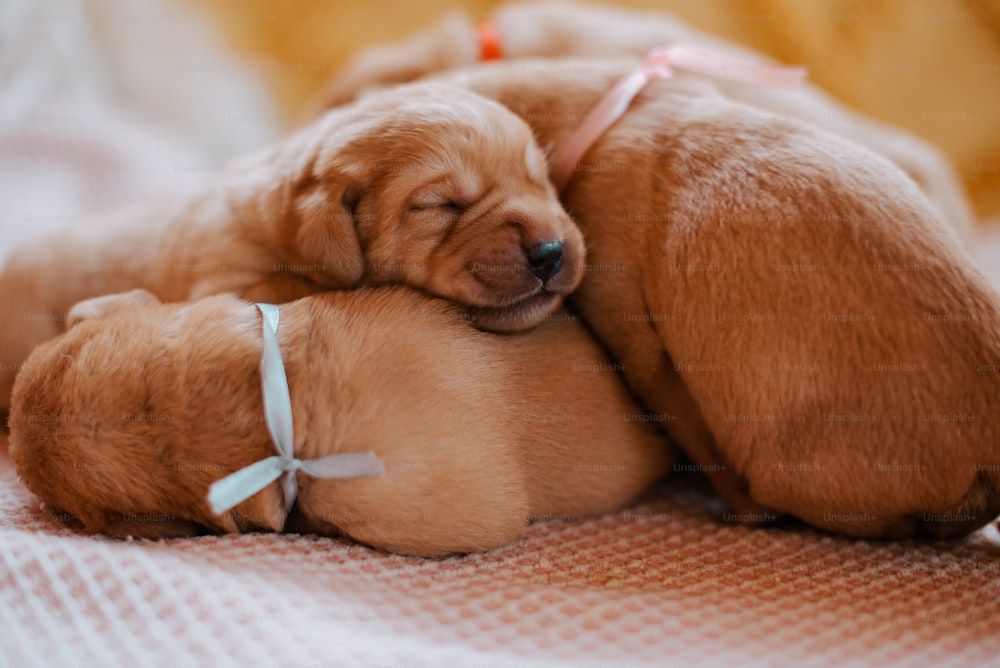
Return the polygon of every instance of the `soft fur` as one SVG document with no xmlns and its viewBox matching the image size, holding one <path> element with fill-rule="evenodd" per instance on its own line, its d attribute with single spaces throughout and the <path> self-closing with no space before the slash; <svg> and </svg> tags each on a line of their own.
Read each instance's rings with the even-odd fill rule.
<svg viewBox="0 0 1000 668">
<path fill-rule="evenodd" d="M 225 294 L 186 305 L 161 305 L 143 290 L 91 300 L 71 310 L 69 331 L 33 351 L 17 380 L 11 417 L 11 454 L 21 480 L 51 508 L 74 516 L 86 531 L 150 537 L 186 535 L 197 531 L 306 530 L 323 534 L 342 533 L 364 543 L 397 552 L 426 555 L 485 550 L 513 541 L 530 519 L 599 514 L 623 506 L 668 469 L 669 449 L 628 395 L 604 353 L 566 310 L 531 332 L 508 338 L 476 331 L 461 308 L 403 287 L 320 293 L 282 306 L 278 337 L 286 367 L 293 408 L 297 458 L 310 459 L 338 452 L 374 451 L 385 464 L 385 477 L 325 481 L 299 474 L 300 495 L 291 516 L 286 518 L 277 481 L 221 517 L 212 514 L 205 499 L 211 482 L 275 453 L 263 416 L 259 368 L 262 346 L 260 313 L 252 305 Z"/>
<path fill-rule="evenodd" d="M 730 101 L 697 76 L 653 82 L 584 157 L 563 194 L 563 203 L 582 229 L 588 244 L 588 271 L 571 301 L 619 363 L 633 392 L 711 479 L 734 508 L 732 517 L 759 524 L 787 512 L 823 528 L 860 536 L 962 535 L 1000 514 L 1000 312 L 997 295 L 913 181 L 889 161 L 856 144 L 802 123 Z M 541 60 L 493 64 L 441 76 L 498 100 L 529 122 L 544 146 L 561 146 L 580 118 L 622 74 L 635 68 L 639 61 Z"/>
<path fill-rule="evenodd" d="M 500 5 L 490 18 L 500 39 L 505 60 L 535 57 L 585 57 L 642 56 L 653 48 L 680 43 L 697 44 L 753 62 L 768 62 L 767 56 L 696 30 L 666 12 L 628 10 L 616 7 L 558 1 L 554 2 L 516 2 Z M 974 222 L 971 208 L 951 165 L 933 146 L 906 132 L 852 111 L 814 85 L 795 88 L 772 88 L 718 80 L 714 84 L 727 97 L 774 113 L 806 121 L 859 143 L 890 159 L 914 178 L 948 222 L 967 238 Z M 330 84 L 324 95 L 327 106 L 346 103 L 368 88 L 411 81 L 434 72 L 473 64 L 479 59 L 479 47 L 471 18 L 455 11 L 441 18 L 437 23 L 399 43 L 375 46 L 358 54 Z"/>
<path fill-rule="evenodd" d="M 257 300 L 284 301 L 325 288 L 349 288 L 360 284 L 405 283 L 465 304 L 481 329 L 521 329 L 539 322 L 580 282 L 583 251 L 581 235 L 561 207 L 547 176 L 545 160 L 526 125 L 503 107 L 467 91 L 438 84 L 418 84 L 332 112 L 275 147 L 233 165 L 198 197 L 175 206 L 96 220 L 36 240 L 13 252 L 0 278 L 0 318 L 8 325 L 0 329 L 0 412 L 7 407 L 15 371 L 35 345 L 61 332 L 68 307 L 83 299 L 136 288 L 148 289 L 164 301 L 183 301 L 229 291 Z M 560 246 L 548 267 L 534 267 L 533 251 L 551 242 Z"/>
</svg>

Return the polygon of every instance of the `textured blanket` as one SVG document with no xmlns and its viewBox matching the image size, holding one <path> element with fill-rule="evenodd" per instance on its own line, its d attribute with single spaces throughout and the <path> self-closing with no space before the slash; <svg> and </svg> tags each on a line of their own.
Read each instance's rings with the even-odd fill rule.
<svg viewBox="0 0 1000 668">
<path fill-rule="evenodd" d="M 921 665 L 1000 666 L 1000 535 L 994 525 L 955 543 L 869 542 L 827 536 L 798 524 L 753 530 L 727 522 L 715 496 L 691 475 L 677 471 L 634 507 L 604 518 L 535 524 L 514 544 L 491 553 L 433 561 L 393 556 L 334 539 L 258 534 L 157 542 L 123 541 L 77 535 L 40 510 L 38 501 L 18 483 L 0 435 L 0 667 L 41 666 L 733 666 Z M 95 3 L 84 6 L 59 0 L 9 3 L 0 19 L 0 70 L 6 83 L 0 127 L 0 262 L 16 241 L 47 227 L 76 223 L 96 209 L 181 192 L 204 180 L 228 155 L 254 148 L 272 134 L 276 124 L 259 92 L 207 51 L 176 5 Z M 1000 285 L 1000 234 L 985 235 L 973 246 L 982 265 Z M 227 14 L 229 23 L 249 29 L 280 25 L 268 12 L 241 4 Z M 155 44 L 169 47 L 153 66 L 139 55 Z M 345 29 L 364 18 L 339 12 Z M 279 71 L 292 82 L 304 72 L 289 67 Z M 216 105 L 213 91 L 233 106 Z M 125 98 L 128 108 L 108 102 Z"/>
<path fill-rule="evenodd" d="M 632 508 L 597 519 L 536 524 L 516 544 L 490 553 L 435 561 L 393 556 L 334 539 L 258 534 L 155 542 L 123 541 L 76 535 L 45 514 L 16 481 L 9 459 L 0 457 L 0 665 L 511 666 L 951 665 L 958 667 L 1000 665 L 1000 536 L 994 526 L 956 543 L 868 542 L 826 536 L 798 525 L 762 530 L 728 524 L 709 490 L 680 472 Z"/>
</svg>

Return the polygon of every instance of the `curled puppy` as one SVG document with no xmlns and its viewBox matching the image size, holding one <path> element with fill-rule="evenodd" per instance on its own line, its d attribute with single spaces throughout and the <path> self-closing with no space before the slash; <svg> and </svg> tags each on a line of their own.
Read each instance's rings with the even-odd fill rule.
<svg viewBox="0 0 1000 668">
<path fill-rule="evenodd" d="M 218 180 L 192 201 L 158 210 L 98 220 L 36 240 L 13 252 L 0 278 L 0 316 L 8 325 L 0 329 L 0 412 L 7 407 L 15 371 L 35 345 L 61 332 L 68 307 L 83 299 L 136 288 L 148 289 L 164 301 L 181 301 L 229 291 L 259 301 L 285 301 L 324 289 L 388 283 L 408 283 L 466 306 L 482 329 L 530 327 L 542 319 L 579 283 L 584 251 L 580 233 L 561 207 L 547 176 L 545 159 L 526 124 L 499 105 L 463 89 L 437 84 L 417 84 L 335 110 L 273 148 L 231 165 Z"/>
<path fill-rule="evenodd" d="M 588 245 L 588 269 L 571 302 L 616 359 L 636 396 L 708 475 L 740 518 L 754 522 L 787 512 L 823 528 L 859 536 L 960 535 L 1000 515 L 1000 298 L 911 179 L 887 160 L 854 143 L 808 125 L 732 102 L 695 77 L 679 75 L 676 79 L 649 83 L 627 110 L 588 150 L 563 191 L 563 203 L 583 231 Z M 536 61 L 490 64 L 441 76 L 503 103 L 531 124 L 542 145 L 563 146 L 579 119 L 625 74 L 639 66 L 635 61 Z"/>
<path fill-rule="evenodd" d="M 667 13 L 570 2 L 512 2 L 499 5 L 491 15 L 493 31 L 478 32 L 468 16 L 454 11 L 442 17 L 434 25 L 398 43 L 375 46 L 358 54 L 330 83 L 323 95 L 326 107 L 350 102 L 366 89 L 416 80 L 424 75 L 473 64 L 497 51 L 506 59 L 515 60 L 525 58 L 643 56 L 651 49 L 681 43 L 698 45 L 751 62 L 768 62 L 767 56 L 695 29 Z M 966 238 L 973 227 L 973 212 L 954 169 L 935 147 L 907 132 L 852 111 L 815 85 L 792 88 L 772 88 L 714 79 L 713 84 L 728 98 L 778 114 L 806 121 L 857 142 L 890 159 L 910 175 L 949 222 Z M 494 38 L 499 45 L 490 47 Z"/>
<path fill-rule="evenodd" d="M 184 305 L 161 305 L 144 290 L 92 300 L 72 309 L 68 332 L 34 350 L 17 379 L 11 416 L 11 455 L 22 481 L 50 507 L 74 516 L 85 531 L 151 537 L 210 532 L 305 530 L 332 535 L 342 533 L 364 543 L 395 552 L 428 555 L 487 550 L 514 540 L 530 519 L 606 513 L 628 502 L 667 470 L 671 458 L 660 434 L 640 421 L 642 416 L 595 341 L 565 310 L 535 330 L 511 338 L 477 332 L 459 306 L 404 288 L 363 289 L 351 292 L 326 292 L 281 306 L 277 334 L 291 394 L 295 456 L 306 461 L 334 453 L 374 452 L 384 465 L 384 476 L 329 480 L 298 474 L 299 501 L 288 517 L 278 481 L 221 515 L 213 514 L 206 497 L 213 482 L 276 453 L 264 417 L 261 387 L 262 322 L 257 307 L 225 294 Z"/>
</svg>

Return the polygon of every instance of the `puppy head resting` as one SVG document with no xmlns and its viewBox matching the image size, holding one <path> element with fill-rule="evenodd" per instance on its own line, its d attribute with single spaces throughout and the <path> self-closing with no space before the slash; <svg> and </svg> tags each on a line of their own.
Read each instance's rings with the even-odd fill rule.
<svg viewBox="0 0 1000 668">
<path fill-rule="evenodd" d="M 241 181 L 241 196 L 251 184 L 261 195 L 233 200 L 250 201 L 256 210 L 236 213 L 250 218 L 277 221 L 279 242 L 291 263 L 300 264 L 310 278 L 327 287 L 346 287 L 358 284 L 404 283 L 444 297 L 468 307 L 480 328 L 503 331 L 529 328 L 553 311 L 582 278 L 584 254 L 583 237 L 562 207 L 548 178 L 546 160 L 526 123 L 499 104 L 466 90 L 446 84 L 415 84 L 368 96 L 352 105 L 332 111 L 275 150 L 252 159 L 260 178 Z"/>
</svg>

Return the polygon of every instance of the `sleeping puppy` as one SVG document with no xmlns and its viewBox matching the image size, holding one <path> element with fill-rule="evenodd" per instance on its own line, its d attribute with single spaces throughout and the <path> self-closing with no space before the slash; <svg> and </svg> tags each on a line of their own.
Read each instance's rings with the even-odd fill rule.
<svg viewBox="0 0 1000 668">
<path fill-rule="evenodd" d="M 437 84 L 417 84 L 338 109 L 269 150 L 234 164 L 196 199 L 171 207 L 95 221 L 36 240 L 13 252 L 0 278 L 0 339 L 0 412 L 7 408 L 15 371 L 35 345 L 61 332 L 68 307 L 82 299 L 137 288 L 147 289 L 165 301 L 184 301 L 227 291 L 260 301 L 286 301 L 321 289 L 347 288 L 363 284 L 405 283 L 465 305 L 479 327 L 521 329 L 541 321 L 580 282 L 583 252 L 581 236 L 560 205 L 547 176 L 545 159 L 526 124 L 501 106 L 464 90 Z"/>
<path fill-rule="evenodd" d="M 524 58 L 644 56 L 652 48 L 682 43 L 698 45 L 751 62 L 769 62 L 764 55 L 692 28 L 668 13 L 568 2 L 515 2 L 499 5 L 490 18 L 503 58 L 513 60 Z M 795 88 L 771 88 L 713 79 L 713 83 L 726 97 L 778 114 L 806 121 L 857 142 L 890 159 L 910 175 L 949 222 L 966 238 L 972 230 L 973 213 L 952 166 L 932 145 L 906 132 L 852 111 L 816 86 L 808 85 Z M 431 73 L 474 64 L 490 53 L 477 38 L 477 32 L 469 16 L 455 12 L 443 16 L 436 24 L 399 43 L 380 45 L 361 52 L 335 77 L 324 94 L 325 107 L 351 102 L 365 89 L 411 81 Z"/>
<path fill-rule="evenodd" d="M 318 294 L 281 306 L 278 333 L 292 404 L 296 457 L 306 460 L 338 452 L 373 452 L 383 461 L 384 476 L 326 481 L 299 474 L 298 504 L 288 518 L 277 481 L 223 515 L 213 515 L 205 498 L 212 482 L 276 453 L 263 418 L 259 365 L 262 351 L 261 316 L 254 306 L 226 294 L 183 305 L 161 305 L 145 290 L 80 303 L 70 312 L 68 332 L 33 351 L 16 381 L 11 419 L 11 454 L 21 480 L 50 507 L 74 516 L 85 531 L 152 537 L 208 532 L 307 530 L 328 535 L 344 534 L 363 543 L 396 552 L 426 556 L 493 549 L 514 540 L 530 519 L 598 514 L 618 509 L 666 472 L 671 460 L 661 435 L 647 424 L 599 347 L 574 318 L 564 310 L 533 331 L 509 338 L 476 331 L 460 307 L 402 287 Z"/>
<path fill-rule="evenodd" d="M 913 181 L 887 160 L 854 143 L 799 122 L 730 101 L 698 78 L 682 76 L 648 84 L 621 118 L 583 155 L 563 193 L 563 203 L 583 231 L 589 249 L 585 279 L 570 301 L 621 366 L 632 391 L 715 484 L 734 509 L 733 518 L 757 523 L 787 512 L 823 528 L 859 536 L 958 535 L 983 525 L 1000 513 L 1000 318 L 998 296 Z M 542 145 L 561 147 L 581 117 L 621 76 L 639 66 L 635 61 L 536 60 L 471 68 L 440 77 L 500 101 L 531 124 Z"/>
</svg>

